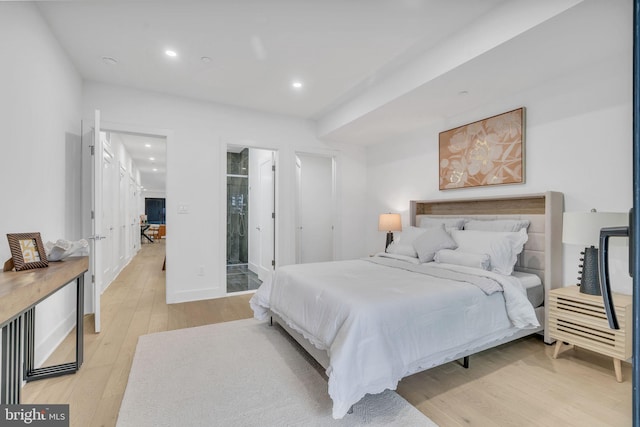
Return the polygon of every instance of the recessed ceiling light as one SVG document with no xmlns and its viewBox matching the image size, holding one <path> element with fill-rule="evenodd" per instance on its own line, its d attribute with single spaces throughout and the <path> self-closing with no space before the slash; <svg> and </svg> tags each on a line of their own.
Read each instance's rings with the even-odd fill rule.
<svg viewBox="0 0 640 427">
<path fill-rule="evenodd" d="M 151 169 L 155 172 L 157 171 L 157 168 L 155 168 Z"/>
<path fill-rule="evenodd" d="M 165 53 L 167 56 L 172 57 L 177 57 L 177 53 L 175 51 L 171 50 L 166 50 Z"/>
<path fill-rule="evenodd" d="M 150 157 L 149 160 L 153 161 L 156 159 L 154 157 Z"/>
<path fill-rule="evenodd" d="M 151 144 L 145 144 L 145 147 L 150 148 L 151 146 Z"/>
<path fill-rule="evenodd" d="M 463 96 L 465 96 L 469 94 L 469 92 L 465 90 L 463 90 L 459 92 L 458 95 Z"/>
<path fill-rule="evenodd" d="M 294 81 L 292 84 L 292 87 L 296 89 L 298 89 L 302 88 L 303 85 L 302 82 L 298 81 Z"/>
<path fill-rule="evenodd" d="M 116 65 L 118 61 L 114 58 L 113 57 L 109 57 L 105 56 L 106 57 L 102 57 L 103 62 L 108 65 Z"/>
<path fill-rule="evenodd" d="M 207 56 L 203 56 L 202 55 L 201 60 L 204 63 L 208 63 L 212 62 L 212 58 Z"/>
</svg>

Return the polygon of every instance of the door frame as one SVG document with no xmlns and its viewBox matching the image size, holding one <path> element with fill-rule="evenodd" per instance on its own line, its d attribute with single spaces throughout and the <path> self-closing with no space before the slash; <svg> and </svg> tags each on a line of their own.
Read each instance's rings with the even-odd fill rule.
<svg viewBox="0 0 640 427">
<path fill-rule="evenodd" d="M 101 111 L 100 122 L 100 131 L 107 132 L 136 134 L 141 135 L 165 138 L 167 159 L 166 172 L 167 183 L 169 182 L 170 171 L 169 162 L 169 154 L 174 135 L 173 131 L 169 129 L 157 128 L 132 124 L 119 123 L 103 120 L 104 115 Z M 85 292 L 85 313 L 95 313 L 95 308 L 93 303 L 92 292 Z M 167 269 L 165 288 L 167 287 L 170 279 L 169 274 L 169 269 Z M 165 250 L 168 255 L 170 252 L 170 243 L 166 242 Z M 83 123 L 93 123 L 94 119 L 82 119 Z M 166 199 L 169 200 L 169 187 L 167 184 L 166 192 Z M 83 197 L 91 197 L 91 194 L 85 194 L 83 191 Z M 88 283 L 93 286 L 89 277 Z M 85 199 L 80 203 L 85 204 Z M 95 212 L 96 217 L 99 213 Z"/>
<path fill-rule="evenodd" d="M 298 173 L 299 165 L 298 167 L 299 156 L 308 156 L 326 158 L 331 159 L 331 164 L 332 168 L 331 175 L 332 198 L 331 207 L 331 213 L 333 226 L 332 243 L 332 260 L 340 259 L 339 248 L 336 237 L 339 233 L 340 227 L 338 204 L 338 189 L 337 185 L 339 160 L 337 152 L 330 151 L 296 150 L 294 154 L 295 180 L 295 198 L 294 202 L 295 210 L 295 262 L 298 263 L 300 256 L 300 215 L 301 206 L 300 191 L 300 185 Z"/>
<path fill-rule="evenodd" d="M 219 280 L 224 286 L 226 296 L 231 295 L 240 295 L 254 293 L 255 290 L 244 291 L 229 293 L 226 291 L 227 287 L 226 248 L 227 222 L 227 153 L 229 147 L 240 147 L 252 149 L 268 150 L 273 152 L 273 164 L 275 165 L 274 180 L 274 209 L 275 213 L 273 237 L 274 241 L 274 253 L 273 255 L 276 267 L 278 265 L 279 255 L 279 220 L 280 204 L 279 199 L 280 168 L 280 150 L 271 147 L 261 146 L 253 141 L 233 140 L 221 139 L 219 146 L 220 146 L 220 198 L 226 202 L 220 204 L 218 229 L 225 238 L 219 239 L 220 269 L 220 275 Z"/>
</svg>

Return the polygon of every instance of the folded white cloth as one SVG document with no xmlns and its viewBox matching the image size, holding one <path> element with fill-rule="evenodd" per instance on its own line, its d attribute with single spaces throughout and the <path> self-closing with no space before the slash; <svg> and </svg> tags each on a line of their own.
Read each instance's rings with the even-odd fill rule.
<svg viewBox="0 0 640 427">
<path fill-rule="evenodd" d="M 58 239 L 55 243 L 48 241 L 45 245 L 45 250 L 48 261 L 60 261 L 68 257 L 81 251 L 83 254 L 87 254 L 88 250 L 84 250 L 89 247 L 87 240 L 83 239 L 76 241 L 70 241 L 62 239 Z"/>
</svg>

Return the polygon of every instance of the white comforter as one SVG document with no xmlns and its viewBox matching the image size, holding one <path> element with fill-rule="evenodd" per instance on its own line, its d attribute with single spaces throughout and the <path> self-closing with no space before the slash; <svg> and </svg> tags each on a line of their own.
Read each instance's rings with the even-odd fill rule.
<svg viewBox="0 0 640 427">
<path fill-rule="evenodd" d="M 367 394 L 376 394 L 388 389 L 395 389 L 399 380 L 408 375 L 431 367 L 451 359 L 452 354 L 479 347 L 492 341 L 512 335 L 519 328 L 535 328 L 539 325 L 533 308 L 526 298 L 525 290 L 516 278 L 503 276 L 482 270 L 434 263 L 414 265 L 401 261 L 374 257 L 368 259 L 322 263 L 293 265 L 279 268 L 272 279 L 264 282 L 250 301 L 256 318 L 265 319 L 270 309 L 318 348 L 328 352 L 331 361 L 327 371 L 334 418 L 342 418 L 351 406 Z M 447 269 L 482 278 L 477 286 L 469 283 L 477 280 L 459 281 L 431 275 L 448 277 Z"/>
</svg>

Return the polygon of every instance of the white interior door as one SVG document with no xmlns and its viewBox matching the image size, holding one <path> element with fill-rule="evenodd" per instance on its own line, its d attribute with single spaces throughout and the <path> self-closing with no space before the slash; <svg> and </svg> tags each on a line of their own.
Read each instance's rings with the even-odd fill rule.
<svg viewBox="0 0 640 427">
<path fill-rule="evenodd" d="M 273 152 L 270 159 L 261 163 L 259 167 L 259 192 L 260 196 L 259 209 L 259 225 L 260 265 L 259 278 L 264 281 L 269 273 L 273 270 L 275 261 L 274 252 L 275 219 L 274 198 L 274 169 Z"/>
<path fill-rule="evenodd" d="M 91 296 L 90 307 L 86 312 L 93 312 L 95 317 L 95 332 L 100 332 L 101 327 L 100 312 L 100 298 L 104 281 L 103 276 L 103 256 L 104 237 L 103 228 L 103 176 L 104 160 L 102 140 L 100 136 L 100 112 L 96 109 L 94 118 L 92 122 L 85 122 L 83 126 L 83 150 L 84 162 L 88 166 L 89 176 L 85 176 L 83 181 L 86 189 L 83 193 L 87 200 L 85 213 L 87 226 L 84 231 L 90 234 L 88 238 L 90 251 L 90 267 L 89 272 L 91 277 L 89 281 L 90 291 L 85 294 Z"/>
<path fill-rule="evenodd" d="M 334 225 L 334 185 L 333 158 L 318 155 L 297 153 L 297 187 L 298 201 L 297 205 L 298 237 L 297 259 L 299 263 L 333 261 L 334 253 L 333 249 L 334 241 L 333 235 Z"/>
</svg>

